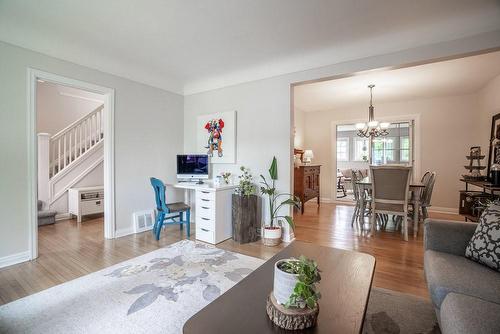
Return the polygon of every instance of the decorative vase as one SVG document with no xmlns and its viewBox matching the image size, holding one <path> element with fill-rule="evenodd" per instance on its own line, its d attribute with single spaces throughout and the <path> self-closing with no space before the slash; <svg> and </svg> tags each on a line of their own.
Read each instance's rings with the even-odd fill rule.
<svg viewBox="0 0 500 334">
<path fill-rule="evenodd" d="M 263 244 L 267 246 L 276 246 L 280 244 L 281 242 L 281 238 L 282 232 L 281 227 L 277 226 L 269 227 L 271 226 L 265 226 L 263 232 Z"/>
<path fill-rule="evenodd" d="M 260 217 L 260 213 L 258 211 L 258 196 L 254 195 L 247 195 L 249 196 L 234 194 L 232 196 L 232 220 L 233 240 L 240 243 L 247 243 L 257 241 L 260 237 L 258 233 L 258 217 Z"/>
<path fill-rule="evenodd" d="M 298 280 L 298 274 L 294 274 L 288 273 L 284 271 L 279 268 L 279 264 L 293 259 L 283 259 L 276 262 L 274 268 L 274 274 L 273 293 L 275 298 L 279 304 L 285 304 L 288 300 L 293 291 Z"/>
</svg>

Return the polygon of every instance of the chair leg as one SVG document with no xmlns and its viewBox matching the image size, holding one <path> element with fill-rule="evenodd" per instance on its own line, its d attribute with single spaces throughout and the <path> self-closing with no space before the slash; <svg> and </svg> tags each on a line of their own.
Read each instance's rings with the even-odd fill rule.
<svg viewBox="0 0 500 334">
<path fill-rule="evenodd" d="M 371 230 L 372 234 L 376 233 L 375 232 L 376 216 L 376 214 L 374 210 L 373 209 L 370 216 Z"/>
<path fill-rule="evenodd" d="M 179 224 L 181 232 L 183 230 L 183 226 L 184 218 L 185 213 L 184 212 L 180 212 L 179 214 L 180 224 Z"/>
<path fill-rule="evenodd" d="M 161 213 L 158 212 L 156 216 L 155 222 L 152 230 L 152 232 L 155 236 L 157 228 L 159 224 L 159 220 Z"/>
<path fill-rule="evenodd" d="M 156 235 L 156 240 L 159 240 L 160 235 L 161 231 L 162 228 L 164 223 L 165 215 L 166 214 L 162 213 L 159 215 L 158 226 L 156 228 L 156 232 L 155 237 Z"/>
<path fill-rule="evenodd" d="M 354 206 L 354 211 L 352 217 L 351 223 L 351 227 L 355 226 L 354 225 L 355 220 L 357 219 L 358 213 L 359 207 L 358 209 L 358 204 L 356 204 L 355 208 Z"/>
<path fill-rule="evenodd" d="M 428 218 L 428 214 L 427 207 L 422 207 L 422 220 L 424 220 Z"/>
<path fill-rule="evenodd" d="M 402 225 L 403 230 L 404 228 L 404 240 L 407 241 L 408 241 L 408 218 L 406 213 L 404 213 L 404 215 L 402 219 L 403 220 Z"/>
<path fill-rule="evenodd" d="M 189 239 L 190 236 L 190 210 L 187 210 L 186 213 L 186 217 L 187 231 L 187 235 Z"/>
</svg>

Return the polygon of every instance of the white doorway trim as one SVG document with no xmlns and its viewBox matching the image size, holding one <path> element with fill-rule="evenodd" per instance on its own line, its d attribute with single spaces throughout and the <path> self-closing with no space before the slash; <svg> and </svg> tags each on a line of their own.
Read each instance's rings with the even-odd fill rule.
<svg viewBox="0 0 500 334">
<path fill-rule="evenodd" d="M 104 128 L 106 139 L 104 142 L 104 190 L 106 195 L 104 199 L 104 236 L 107 240 L 115 238 L 116 225 L 115 222 L 115 190 L 114 165 L 114 89 L 96 85 L 31 68 L 27 68 L 27 77 L 28 107 L 27 111 L 28 129 L 28 185 L 29 203 L 28 207 L 29 213 L 29 245 L 30 259 L 32 260 L 38 257 L 38 235 L 37 212 L 37 143 L 36 125 L 37 123 L 36 106 L 36 98 L 37 80 L 41 80 L 53 83 L 72 87 L 104 95 Z"/>
<path fill-rule="evenodd" d="M 414 169 L 413 176 L 414 180 L 420 177 L 422 168 L 421 167 L 422 162 L 421 159 L 421 124 L 420 120 L 421 116 L 420 114 L 410 114 L 406 115 L 389 116 L 381 117 L 377 117 L 379 121 L 384 121 L 393 123 L 409 121 L 413 121 L 414 130 L 413 143 L 413 163 Z M 331 161 L 331 180 L 330 184 L 331 190 L 331 201 L 337 201 L 341 202 L 343 200 L 336 198 L 337 191 L 336 187 L 337 163 L 337 152 L 336 147 L 337 129 L 337 125 L 354 124 L 362 122 L 366 122 L 366 119 L 344 119 L 346 120 L 333 121 L 331 124 Z"/>
</svg>

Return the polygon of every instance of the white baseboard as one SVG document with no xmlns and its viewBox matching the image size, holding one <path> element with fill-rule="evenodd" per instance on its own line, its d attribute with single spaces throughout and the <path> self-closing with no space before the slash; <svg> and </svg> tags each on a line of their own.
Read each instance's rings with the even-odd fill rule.
<svg viewBox="0 0 500 334">
<path fill-rule="evenodd" d="M 55 219 L 57 221 L 62 220 L 66 220 L 71 219 L 71 214 L 67 213 L 59 213 L 61 214 L 56 214 Z"/>
<path fill-rule="evenodd" d="M 428 210 L 429 212 L 438 213 L 457 214 L 458 214 L 458 208 L 440 207 L 431 206 Z"/>
<path fill-rule="evenodd" d="M 0 268 L 1 268 L 28 261 L 30 260 L 30 252 L 28 251 L 24 251 L 26 252 L 22 252 L 6 256 L 0 258 Z"/>
<path fill-rule="evenodd" d="M 129 235 L 136 233 L 135 232 L 133 227 L 128 228 L 120 229 L 116 230 L 115 234 L 115 238 L 117 238 Z"/>
<path fill-rule="evenodd" d="M 320 203 L 332 203 L 332 199 L 331 198 L 321 197 L 320 198 Z"/>
</svg>

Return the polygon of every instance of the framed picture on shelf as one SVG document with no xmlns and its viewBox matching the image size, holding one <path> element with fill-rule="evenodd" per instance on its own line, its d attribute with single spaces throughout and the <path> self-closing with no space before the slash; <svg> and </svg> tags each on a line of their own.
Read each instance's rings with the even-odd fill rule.
<svg viewBox="0 0 500 334">
<path fill-rule="evenodd" d="M 492 119 L 491 131 L 490 140 L 489 153 L 488 157 L 487 176 L 489 179 L 490 175 L 490 169 L 492 165 L 496 163 L 500 164 L 500 113 L 493 116 Z"/>
</svg>

